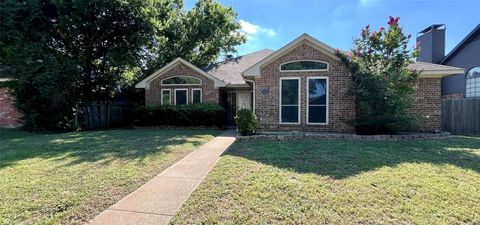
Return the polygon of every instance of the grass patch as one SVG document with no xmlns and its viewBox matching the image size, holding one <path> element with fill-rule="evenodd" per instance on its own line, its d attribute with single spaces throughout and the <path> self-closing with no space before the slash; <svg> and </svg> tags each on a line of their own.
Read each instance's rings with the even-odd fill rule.
<svg viewBox="0 0 480 225">
<path fill-rule="evenodd" d="M 391 141 L 278 141 L 270 142 L 260 141 L 240 142 L 235 144 L 222 157 L 218 164 L 172 220 L 173 224 L 341 224 L 480 224 L 480 137 L 457 137 L 442 140 L 389 142 Z"/>
<path fill-rule="evenodd" d="M 210 140 L 221 132 L 213 130 L 166 130 L 152 129 L 130 130 L 111 130 L 56 134 L 44 134 L 32 133 L 14 129 L 0 129 L 0 224 L 80 224 L 86 222 L 105 209 L 196 148 Z"/>
</svg>

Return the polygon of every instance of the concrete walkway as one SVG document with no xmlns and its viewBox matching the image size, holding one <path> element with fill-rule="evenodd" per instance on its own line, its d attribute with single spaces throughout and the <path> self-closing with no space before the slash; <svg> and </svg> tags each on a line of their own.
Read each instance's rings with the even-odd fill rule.
<svg viewBox="0 0 480 225">
<path fill-rule="evenodd" d="M 135 225 L 162 224 L 166 224 L 192 193 L 207 175 L 219 159 L 221 154 L 235 141 L 236 131 L 232 130 L 227 130 L 219 136 L 195 150 L 191 153 L 162 172 L 142 186 L 100 214 L 89 223 L 92 224 Z"/>
</svg>

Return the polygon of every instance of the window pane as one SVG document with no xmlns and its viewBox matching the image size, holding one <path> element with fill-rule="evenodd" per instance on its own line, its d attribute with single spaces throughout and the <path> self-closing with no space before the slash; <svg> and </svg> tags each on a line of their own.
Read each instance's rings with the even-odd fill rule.
<svg viewBox="0 0 480 225">
<path fill-rule="evenodd" d="M 326 105 L 326 96 L 327 86 L 326 79 L 309 79 L 309 104 L 324 105 Z"/>
<path fill-rule="evenodd" d="M 176 105 L 182 105 L 187 104 L 187 91 L 185 90 L 176 90 L 176 95 L 175 97 Z"/>
<path fill-rule="evenodd" d="M 282 88 L 281 93 L 282 102 L 280 103 L 283 105 L 287 104 L 288 105 L 298 105 L 298 100 L 299 92 L 298 88 L 299 80 L 295 79 L 296 80 L 281 80 L 282 84 L 281 85 Z"/>
<path fill-rule="evenodd" d="M 171 103 L 170 99 L 171 99 L 170 95 L 170 91 L 163 90 L 162 93 L 162 105 L 170 105 Z"/>
<path fill-rule="evenodd" d="M 327 69 L 327 64 L 325 63 L 314 61 L 297 61 L 295 62 L 291 62 L 281 65 L 281 70 L 322 70 Z"/>
<path fill-rule="evenodd" d="M 281 122 L 286 123 L 297 123 L 298 121 L 298 106 L 282 106 L 281 109 L 281 113 L 282 119 L 281 117 Z"/>
<path fill-rule="evenodd" d="M 201 80 L 197 78 L 186 76 L 179 76 L 177 77 L 167 78 L 161 82 L 162 84 L 173 85 L 183 85 L 188 84 L 195 85 L 199 85 L 201 84 Z"/>
<path fill-rule="evenodd" d="M 467 72 L 466 79 L 466 97 L 469 98 L 480 97 L 480 67 L 476 67 L 472 68 Z"/>
<path fill-rule="evenodd" d="M 309 106 L 308 110 L 309 110 L 308 118 L 308 122 L 311 123 L 326 123 L 326 106 Z"/>
<path fill-rule="evenodd" d="M 199 90 L 192 90 L 192 103 L 194 104 L 201 103 L 201 91 Z"/>
</svg>

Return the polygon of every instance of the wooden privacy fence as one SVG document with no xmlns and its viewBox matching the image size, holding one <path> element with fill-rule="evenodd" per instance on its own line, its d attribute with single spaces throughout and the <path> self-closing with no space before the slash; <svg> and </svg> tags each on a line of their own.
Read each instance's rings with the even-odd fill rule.
<svg viewBox="0 0 480 225">
<path fill-rule="evenodd" d="M 443 100 L 442 105 L 442 123 L 443 129 L 449 132 L 457 134 L 480 134 L 480 99 L 459 99 L 457 100 Z"/>
<path fill-rule="evenodd" d="M 106 128 L 123 126 L 128 125 L 128 116 L 132 110 L 132 106 L 128 104 L 117 103 L 107 102 L 103 102 L 99 103 L 92 103 L 86 106 L 83 110 L 83 129 L 101 129 Z"/>
</svg>

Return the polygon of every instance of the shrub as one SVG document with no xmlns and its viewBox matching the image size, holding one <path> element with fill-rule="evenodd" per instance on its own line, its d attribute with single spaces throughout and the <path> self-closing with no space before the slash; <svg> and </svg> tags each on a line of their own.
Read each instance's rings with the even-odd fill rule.
<svg viewBox="0 0 480 225">
<path fill-rule="evenodd" d="M 214 126 L 221 127 L 224 125 L 225 111 L 222 107 L 216 104 L 212 104 L 202 103 L 203 104 L 180 105 L 154 106 L 138 107 L 132 114 L 133 125 L 138 126 Z"/>
<path fill-rule="evenodd" d="M 240 109 L 235 117 L 235 119 L 237 126 L 237 131 L 242 135 L 253 135 L 258 127 L 258 123 L 256 115 L 251 111 L 253 110 L 245 109 Z"/>
<path fill-rule="evenodd" d="M 355 39 L 354 46 L 351 57 L 348 57 L 339 52 L 339 55 L 349 66 L 353 81 L 353 91 L 355 96 L 356 106 L 356 117 L 355 121 L 351 121 L 356 127 L 357 133 L 364 134 L 390 134 L 405 130 L 412 126 L 415 120 L 413 116 L 409 115 L 408 110 L 414 106 L 414 96 L 415 90 L 413 85 L 417 80 L 419 74 L 415 71 L 411 71 L 406 67 L 414 62 L 415 57 L 418 55 L 418 48 L 409 49 L 407 45 L 412 35 L 405 35 L 402 29 L 398 23 L 399 18 L 390 17 L 387 29 L 381 28 L 377 31 L 371 31 L 369 25 L 363 29 L 359 38 Z"/>
</svg>

